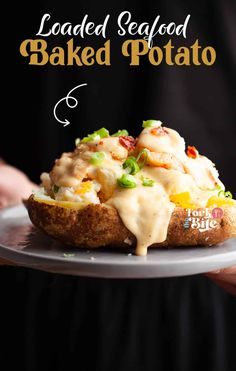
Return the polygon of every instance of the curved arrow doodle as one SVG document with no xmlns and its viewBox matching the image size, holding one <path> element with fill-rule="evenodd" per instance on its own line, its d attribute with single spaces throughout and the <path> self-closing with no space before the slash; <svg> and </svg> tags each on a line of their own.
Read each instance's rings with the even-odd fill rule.
<svg viewBox="0 0 236 371">
<path fill-rule="evenodd" d="M 77 89 L 83 86 L 87 86 L 87 83 L 85 83 L 77 86 L 70 90 L 67 95 L 58 101 L 54 107 L 53 113 L 55 118 L 58 122 L 62 123 L 64 127 L 65 127 L 70 124 L 70 121 L 66 119 L 62 120 L 60 120 L 57 116 L 56 111 L 59 104 L 63 101 L 65 101 L 68 107 L 71 108 L 75 108 L 78 104 L 78 100 L 73 96 L 71 96 L 71 93 Z"/>
</svg>

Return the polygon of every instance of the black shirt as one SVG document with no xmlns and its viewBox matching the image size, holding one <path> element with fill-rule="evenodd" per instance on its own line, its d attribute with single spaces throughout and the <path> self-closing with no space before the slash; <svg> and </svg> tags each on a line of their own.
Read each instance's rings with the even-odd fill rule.
<svg viewBox="0 0 236 371">
<path fill-rule="evenodd" d="M 69 3 L 45 2 L 14 4 L 14 12 L 19 15 L 14 24 L 14 32 L 5 45 L 5 60 L 10 78 L 5 90 L 6 102 L 3 108 L 5 112 L 0 139 L 1 155 L 12 164 L 22 169 L 35 181 L 39 181 L 39 174 L 50 169 L 56 157 L 60 156 L 61 152 L 73 149 L 75 139 L 103 126 L 113 131 L 125 128 L 133 135 L 138 134 L 142 120 L 152 118 L 160 119 L 168 126 L 178 130 L 188 143 L 195 146 L 215 162 L 226 187 L 236 194 L 235 159 L 236 112 L 235 107 L 235 73 L 236 57 L 234 45 L 236 15 L 234 1 L 198 1 L 191 4 L 187 1 L 139 1 L 100 2 L 82 1 Z M 106 280 L 58 275 L 21 268 L 6 267 L 0 269 L 2 334 L 1 362 L 6 362 L 9 369 L 17 358 L 18 366 L 25 370 L 116 370 L 184 370 L 232 371 L 236 364 L 236 300 L 201 275 L 180 278 L 141 280 Z M 101 22 L 106 14 L 111 14 L 108 32 L 111 42 L 111 66 L 70 67 L 40 66 L 29 66 L 19 52 L 20 43 L 26 38 L 35 38 L 42 15 L 49 12 L 55 21 L 77 23 L 86 13 L 97 22 Z M 136 22 L 151 21 L 159 13 L 164 22 L 183 22 L 187 14 L 191 14 L 187 39 L 172 37 L 173 44 L 191 46 L 197 38 L 203 46 L 212 45 L 218 54 L 214 66 L 153 66 L 143 57 L 140 67 L 131 67 L 120 51 L 123 40 L 117 36 L 117 16 L 125 9 L 130 10 Z M 71 111 L 63 107 L 60 114 L 70 119 L 71 124 L 64 128 L 53 116 L 53 106 L 75 86 L 85 82 L 89 85 L 79 93 L 79 106 Z M 102 46 L 104 39 L 92 37 L 86 40 L 76 39 L 78 45 Z M 65 44 L 66 36 L 47 38 L 50 46 Z M 168 36 L 154 38 L 154 45 L 164 45 L 168 40 Z"/>
</svg>

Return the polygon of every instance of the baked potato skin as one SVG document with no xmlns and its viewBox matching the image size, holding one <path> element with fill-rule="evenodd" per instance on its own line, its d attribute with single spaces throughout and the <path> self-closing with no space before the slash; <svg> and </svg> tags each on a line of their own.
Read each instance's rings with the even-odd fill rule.
<svg viewBox="0 0 236 371">
<path fill-rule="evenodd" d="M 35 200 L 32 194 L 27 203 L 28 213 L 33 224 L 45 232 L 50 236 L 67 244 L 79 247 L 92 248 L 111 246 L 125 248 L 136 245 L 136 238 L 124 225 L 116 209 L 100 204 L 91 204 L 80 210 L 76 210 L 48 204 Z M 172 215 L 168 228 L 167 239 L 162 243 L 152 244 L 151 248 L 165 247 L 188 246 L 206 246 L 218 244 L 232 237 L 236 237 L 236 207 L 227 207 L 223 209 L 224 213 L 221 219 L 216 219 L 220 222 L 218 227 L 204 232 L 190 228 L 185 229 L 183 225 L 187 215 L 184 208 L 176 207 Z"/>
<path fill-rule="evenodd" d="M 134 244 L 136 240 L 134 236 L 124 225 L 115 209 L 101 205 L 91 204 L 80 210 L 76 210 L 48 204 L 36 201 L 32 195 L 27 202 L 27 207 L 30 219 L 34 225 L 44 231 L 50 236 L 67 244 L 82 247 L 86 247 L 95 248 L 110 245 L 117 246 L 122 245 L 128 247 L 123 241 L 129 236 Z"/>
</svg>

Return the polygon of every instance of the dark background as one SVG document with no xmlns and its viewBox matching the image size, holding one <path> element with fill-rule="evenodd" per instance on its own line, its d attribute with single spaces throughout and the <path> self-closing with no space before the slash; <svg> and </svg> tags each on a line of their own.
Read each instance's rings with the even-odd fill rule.
<svg viewBox="0 0 236 371">
<path fill-rule="evenodd" d="M 0 155 L 10 163 L 20 168 L 38 183 L 41 171 L 48 171 L 61 152 L 73 149 L 75 139 L 103 126 L 112 131 L 126 127 L 133 135 L 138 134 L 143 119 L 152 118 L 160 119 L 168 126 L 180 132 L 188 144 L 194 145 L 217 164 L 221 179 L 229 190 L 236 194 L 235 160 L 236 116 L 236 53 L 235 49 L 236 25 L 236 2 L 230 0 L 186 1 L 124 1 L 114 2 L 82 0 L 74 2 L 39 1 L 33 3 L 23 2 L 8 5 L 10 12 L 18 16 L 8 20 L 10 36 L 3 39 L 5 65 L 2 72 L 8 81 L 4 86 L 5 102 L 3 106 L 0 141 Z M 230 371 L 236 368 L 236 306 L 235 299 L 216 287 L 204 276 L 156 280 L 101 280 L 61 276 L 17 268 L 0 268 L 0 281 L 2 296 L 1 315 L 3 319 L 2 338 L 4 342 L 1 359 L 10 366 L 14 360 L 14 353 L 24 370 L 63 370 L 67 367 L 72 370 L 177 370 L 184 371 L 204 369 L 218 371 Z M 35 38 L 43 13 L 51 13 L 52 21 L 79 23 L 87 12 L 92 21 L 99 23 L 103 21 L 106 14 L 111 13 L 107 34 L 111 41 L 111 67 L 93 65 L 89 67 L 29 66 L 28 60 L 20 55 L 19 46 L 24 39 Z M 155 67 L 144 57 L 139 67 L 130 67 L 127 58 L 121 55 L 121 43 L 130 36 L 118 37 L 116 19 L 122 10 L 131 10 L 134 22 L 152 21 L 157 14 L 161 14 L 161 22 L 183 22 L 187 14 L 191 14 L 187 32 L 187 39 L 172 37 L 173 45 L 192 45 L 197 38 L 202 46 L 212 45 L 216 50 L 218 59 L 212 67 L 202 66 L 179 67 L 162 65 Z M 60 108 L 60 117 L 69 119 L 72 123 L 65 128 L 54 119 L 53 106 L 75 86 L 85 82 L 89 85 L 79 91 L 79 106 L 72 110 Z M 74 37 L 75 45 L 103 46 L 105 39 L 90 37 L 84 40 Z M 46 39 L 51 46 L 64 45 L 70 37 L 53 36 Z M 156 36 L 153 45 L 165 45 L 169 38 Z"/>
<path fill-rule="evenodd" d="M 11 40 L 7 39 L 5 57 L 6 65 L 10 65 L 9 76 L 11 82 L 6 87 L 6 104 L 3 108 L 7 118 L 1 138 L 1 151 L 8 160 L 24 170 L 38 182 L 40 171 L 49 170 L 55 158 L 64 151 L 74 147 L 74 138 L 82 136 L 103 125 L 112 130 L 125 127 L 134 135 L 138 134 L 143 119 L 154 118 L 160 119 L 167 125 L 179 131 L 189 144 L 193 144 L 216 163 L 222 178 L 228 188 L 236 192 L 236 178 L 233 172 L 235 165 L 236 110 L 235 105 L 236 73 L 235 75 L 236 55 L 234 42 L 236 33 L 236 2 L 231 0 L 201 1 L 192 3 L 188 1 L 125 1 L 113 2 L 80 1 L 63 3 L 50 1 L 31 4 L 24 2 L 14 6 L 19 15 L 14 22 Z M 80 23 L 85 14 L 89 14 L 89 18 L 96 23 L 101 23 L 107 13 L 111 14 L 106 34 L 111 40 L 111 66 L 32 66 L 28 66 L 28 60 L 20 55 L 19 46 L 23 40 L 36 37 L 42 16 L 46 12 L 52 14 L 49 23 L 70 21 L 74 24 Z M 192 45 L 197 38 L 202 46 L 212 45 L 217 51 L 217 59 L 213 66 L 168 66 L 163 63 L 159 66 L 151 66 L 146 57 L 141 60 L 141 67 L 129 67 L 129 59 L 121 55 L 121 44 L 130 36 L 118 37 L 116 18 L 124 9 L 132 12 L 133 20 L 139 22 L 153 22 L 157 14 L 161 15 L 160 22 L 168 23 L 173 20 L 178 24 L 183 22 L 188 14 L 192 14 L 187 29 L 187 41 L 182 37 L 172 37 L 173 45 Z M 69 119 L 72 124 L 65 128 L 53 118 L 53 108 L 57 101 L 63 97 L 75 86 L 85 82 L 89 85 L 76 93 L 79 99 L 79 107 L 69 110 L 60 106 L 60 117 Z M 83 46 L 90 45 L 95 48 L 103 45 L 104 38 L 90 36 L 84 40 L 74 36 L 74 44 Z M 47 39 L 49 46 L 65 45 L 70 36 L 49 36 Z M 154 39 L 154 45 L 165 45 L 170 37 L 157 35 Z"/>
</svg>

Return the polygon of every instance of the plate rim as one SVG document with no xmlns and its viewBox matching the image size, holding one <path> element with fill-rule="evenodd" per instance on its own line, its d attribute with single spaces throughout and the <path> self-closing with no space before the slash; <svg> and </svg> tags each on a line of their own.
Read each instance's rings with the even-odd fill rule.
<svg viewBox="0 0 236 371">
<path fill-rule="evenodd" d="M 130 261 L 125 263 L 121 260 L 116 260 L 111 264 L 102 260 L 90 259 L 97 250 L 90 249 L 86 248 L 85 250 L 89 251 L 88 260 L 77 261 L 73 257 L 67 258 L 60 256 L 53 257 L 49 255 L 44 256 L 40 253 L 34 252 L 29 252 L 12 248 L 4 244 L 0 244 L 0 256 L 15 263 L 20 266 L 24 266 L 37 269 L 50 271 L 56 273 L 69 274 L 81 276 L 108 278 L 128 278 L 132 279 L 168 277 L 174 277 L 199 274 L 205 273 L 209 271 L 204 268 L 209 262 L 209 255 L 194 258 L 194 262 L 184 261 L 180 262 L 179 260 L 171 261 L 166 264 L 166 261 L 162 261 L 157 265 L 156 261 L 146 260 L 146 257 L 138 257 L 133 254 L 129 257 Z M 227 252 L 223 251 L 217 254 L 212 256 L 211 265 L 215 267 L 211 270 L 224 268 L 236 264 L 236 247 L 235 250 Z M 18 205 L 12 207 L 0 210 L 0 220 L 6 212 L 17 209 L 23 211 L 24 205 Z M 183 272 L 176 272 L 172 275 L 170 271 L 167 275 L 163 272 L 170 270 L 179 266 L 184 267 Z M 194 264 L 198 266 L 194 272 L 190 273 L 188 268 Z M 27 223 L 31 224 L 27 211 L 25 208 L 25 215 Z M 133 272 L 140 268 L 143 272 Z M 189 248 L 185 248 L 178 247 L 182 251 Z M 157 252 L 157 249 L 152 249 L 153 253 Z M 216 249 L 220 248 L 223 244 L 219 246 L 215 246 Z M 224 261 L 220 262 L 221 257 L 224 257 Z M 204 249 L 204 247 L 198 247 L 198 249 Z M 139 264 L 138 259 L 142 259 Z M 121 276 L 120 271 L 124 272 Z M 21 215 L 18 219 L 22 219 Z M 124 255 L 130 255 L 126 253 Z M 159 269 L 159 275 L 157 271 Z M 236 238 L 234 239 L 236 243 Z"/>
</svg>

